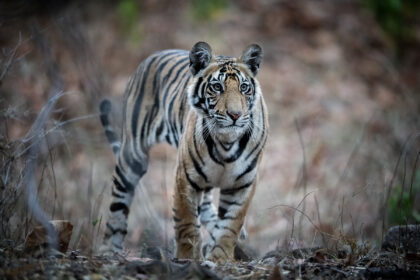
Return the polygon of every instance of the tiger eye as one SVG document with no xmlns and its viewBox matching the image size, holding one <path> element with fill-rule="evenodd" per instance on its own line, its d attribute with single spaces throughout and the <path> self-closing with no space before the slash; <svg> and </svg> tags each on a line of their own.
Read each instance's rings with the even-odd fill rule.
<svg viewBox="0 0 420 280">
<path fill-rule="evenodd" d="M 248 91 L 249 87 L 248 84 L 243 83 L 242 85 L 241 83 L 240 89 L 243 93 L 244 92 Z"/>
<path fill-rule="evenodd" d="M 221 91 L 222 89 L 222 87 L 220 83 L 217 83 L 212 86 L 215 91 Z"/>
</svg>

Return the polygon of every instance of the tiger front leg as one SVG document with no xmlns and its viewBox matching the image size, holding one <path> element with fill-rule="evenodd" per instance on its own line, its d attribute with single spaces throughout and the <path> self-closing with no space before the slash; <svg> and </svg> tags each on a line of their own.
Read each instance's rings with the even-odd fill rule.
<svg viewBox="0 0 420 280">
<path fill-rule="evenodd" d="M 197 191 L 184 180 L 177 176 L 174 198 L 173 217 L 175 223 L 174 230 L 175 228 L 176 250 L 176 257 L 182 259 L 192 259 L 199 260 L 201 257 L 201 241 L 200 222 L 198 218 L 198 208 L 202 193 L 203 192 Z"/>
<path fill-rule="evenodd" d="M 255 183 L 250 183 L 239 187 L 228 189 L 222 189 L 220 192 L 218 215 L 218 220 L 215 226 L 210 230 L 210 236 L 212 239 L 211 250 L 209 250 L 206 256 L 206 259 L 218 263 L 222 263 L 228 260 L 234 260 L 234 251 L 245 217 L 249 204 L 255 191 Z"/>
</svg>

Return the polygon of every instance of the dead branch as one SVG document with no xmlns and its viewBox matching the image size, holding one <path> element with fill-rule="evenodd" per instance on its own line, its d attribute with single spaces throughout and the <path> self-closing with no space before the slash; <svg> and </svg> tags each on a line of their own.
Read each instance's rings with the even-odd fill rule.
<svg viewBox="0 0 420 280">
<path fill-rule="evenodd" d="M 0 76 L 0 85 L 1 85 L 3 80 L 6 76 L 10 69 L 13 61 L 14 61 L 16 54 L 17 50 L 18 50 L 22 43 L 22 40 L 21 33 L 19 33 L 19 37 L 18 42 L 15 47 L 6 54 L 6 60 L 2 65 L 2 70 Z"/>
<path fill-rule="evenodd" d="M 49 223 L 49 219 L 41 207 L 38 202 L 35 172 L 37 168 L 38 158 L 40 154 L 40 144 L 45 138 L 41 136 L 38 132 L 44 130 L 45 125 L 54 106 L 59 98 L 62 94 L 58 91 L 56 95 L 52 96 L 44 106 L 36 119 L 29 132 L 30 134 L 34 134 L 32 138 L 32 144 L 29 150 L 28 158 L 26 161 L 26 166 L 24 172 L 23 180 L 22 184 L 26 186 L 25 191 L 26 189 L 27 203 L 29 208 L 40 224 L 46 228 L 49 239 L 49 245 L 50 249 L 57 249 L 57 236 L 53 226 Z"/>
<path fill-rule="evenodd" d="M 298 121 L 295 117 L 294 123 L 298 134 L 300 144 L 302 151 L 302 168 L 301 166 L 302 174 L 302 178 L 303 190 L 305 194 L 307 190 L 307 176 L 306 157 L 305 148 L 302 135 L 300 126 Z M 299 229 L 298 233 L 299 235 L 299 239 L 301 239 L 301 230 L 302 226 L 303 216 L 301 215 L 299 219 Z M 302 211 L 305 212 L 306 208 L 306 200 L 304 199 L 300 202 L 303 202 L 303 207 Z M 305 197 L 306 198 L 307 194 Z"/>
</svg>

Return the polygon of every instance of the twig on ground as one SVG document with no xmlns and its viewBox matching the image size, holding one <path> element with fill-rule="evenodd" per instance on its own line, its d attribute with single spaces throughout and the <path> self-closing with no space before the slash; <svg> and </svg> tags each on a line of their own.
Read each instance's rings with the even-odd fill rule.
<svg viewBox="0 0 420 280">
<path fill-rule="evenodd" d="M 294 120 L 295 125 L 298 135 L 299 141 L 302 151 L 302 166 L 301 168 L 302 172 L 302 176 L 303 192 L 306 193 L 307 191 L 307 176 L 306 157 L 305 148 L 302 135 L 301 129 L 298 121 L 296 117 Z M 302 239 L 302 231 L 301 233 L 303 217 L 302 214 L 299 219 L 299 229 L 298 233 L 299 239 Z M 303 212 L 305 212 L 306 208 L 306 202 L 307 201 L 303 200 Z"/>
<path fill-rule="evenodd" d="M 415 178 L 416 178 L 417 172 L 416 173 L 417 169 L 417 165 L 420 157 L 420 148 L 418 152 L 419 153 L 417 153 L 413 168 L 412 174 L 410 182 L 410 190 L 409 194 L 411 198 L 413 186 Z"/>
<path fill-rule="evenodd" d="M 404 143 L 395 166 L 393 172 L 391 179 L 388 185 L 388 188 L 386 192 L 386 196 L 383 203 L 382 208 L 382 222 L 381 243 L 383 241 L 386 226 L 387 208 L 389 199 L 394 183 L 395 178 L 396 178 L 401 159 L 403 155 L 405 155 L 408 146 L 412 137 L 416 138 L 420 136 L 420 133 L 416 133 L 408 136 Z"/>
<path fill-rule="evenodd" d="M 283 204 L 279 204 L 270 207 L 266 209 L 269 210 L 279 207 L 285 207 L 290 208 L 300 213 L 305 217 L 308 219 L 308 220 L 312 225 L 315 229 L 321 232 L 319 228 L 306 213 L 299 209 L 295 207 L 288 205 Z M 309 192 L 308 196 L 310 194 Z"/>
<path fill-rule="evenodd" d="M 38 221 L 46 230 L 49 240 L 49 248 L 51 254 L 57 247 L 57 236 L 53 226 L 49 223 L 49 219 L 41 207 L 38 202 L 37 193 L 35 173 L 38 163 L 38 158 L 40 154 L 40 145 L 44 138 L 37 132 L 43 131 L 46 123 L 53 108 L 61 95 L 61 92 L 58 92 L 52 96 L 44 106 L 28 132 L 28 136 L 31 135 L 31 139 L 32 144 L 29 150 L 22 183 L 25 187 L 28 206 L 34 216 Z"/>
<path fill-rule="evenodd" d="M 316 195 L 314 195 L 315 205 L 316 205 L 318 221 L 319 225 L 323 224 L 322 223 L 320 215 L 319 205 Z M 324 233 L 323 235 L 321 232 L 322 243 L 323 241 L 323 246 L 326 246 L 327 242 L 325 239 Z"/>
<path fill-rule="evenodd" d="M 296 207 L 297 210 L 300 206 L 306 199 L 309 195 L 315 192 L 316 191 L 312 191 L 306 194 L 305 195 L 300 201 Z M 292 220 L 292 227 L 291 238 L 293 238 L 294 222 L 294 215 L 293 213 Z M 304 214 L 305 210 L 305 209 L 303 209 L 302 211 Z M 268 209 L 274 208 L 272 207 Z"/>
</svg>

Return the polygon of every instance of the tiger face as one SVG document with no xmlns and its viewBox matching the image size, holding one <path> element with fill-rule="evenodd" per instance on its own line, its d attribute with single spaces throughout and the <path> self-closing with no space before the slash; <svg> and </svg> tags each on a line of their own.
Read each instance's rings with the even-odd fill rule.
<svg viewBox="0 0 420 280">
<path fill-rule="evenodd" d="M 221 56 L 213 57 L 209 44 L 199 42 L 193 48 L 190 53 L 190 68 L 194 78 L 190 90 L 189 94 L 191 106 L 207 121 L 211 132 L 227 137 L 233 140 L 252 128 L 252 120 L 251 116 L 254 109 L 255 100 L 261 95 L 261 90 L 255 77 L 258 71 L 259 65 L 262 59 L 262 49 L 257 45 L 252 45 L 247 48 L 239 59 L 231 57 Z"/>
</svg>

